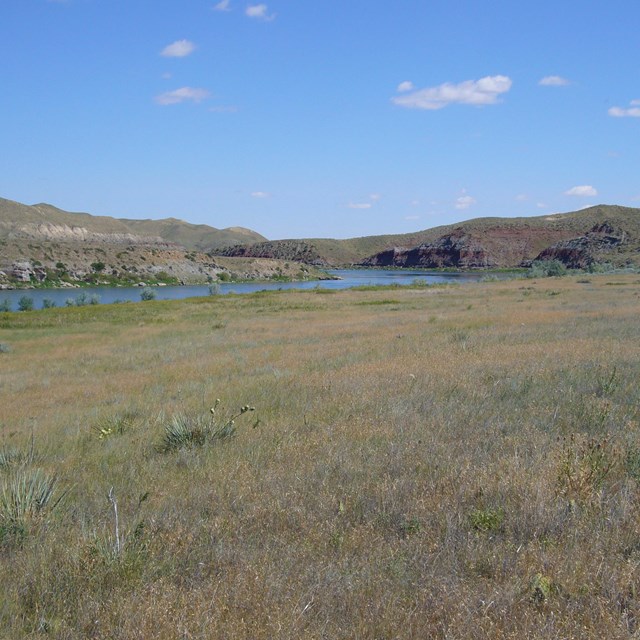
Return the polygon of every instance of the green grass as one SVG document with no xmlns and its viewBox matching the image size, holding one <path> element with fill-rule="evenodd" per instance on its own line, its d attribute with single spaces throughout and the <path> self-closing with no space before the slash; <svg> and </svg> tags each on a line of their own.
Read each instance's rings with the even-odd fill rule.
<svg viewBox="0 0 640 640">
<path fill-rule="evenodd" d="M 547 295 L 546 283 L 514 281 L 340 292 L 318 299 L 316 290 L 54 309 L 0 315 L 7 353 L 3 353 L 0 392 L 0 573 L 3 577 L 0 617 L 1 638 L 392 638 L 628 638 L 637 633 L 640 505 L 640 336 L 637 275 L 591 275 L 588 288 L 570 276 L 553 282 L 556 297 Z"/>
</svg>

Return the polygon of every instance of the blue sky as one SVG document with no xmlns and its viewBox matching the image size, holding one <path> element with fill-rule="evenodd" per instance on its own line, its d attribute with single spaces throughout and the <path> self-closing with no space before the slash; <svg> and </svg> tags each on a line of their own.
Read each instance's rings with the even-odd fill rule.
<svg viewBox="0 0 640 640">
<path fill-rule="evenodd" d="M 246 226 L 272 239 L 298 237 L 345 237 L 413 231 L 480 216 L 526 216 L 575 210 L 598 202 L 640 207 L 640 2 L 636 0 L 540 0 L 536 2 L 507 0 L 271 0 L 265 3 L 218 0 L 1 0 L 0 7 L 2 154 L 0 161 L 0 196 L 30 204 L 46 201 L 67 210 L 134 218 L 176 217 L 217 227 Z"/>
</svg>

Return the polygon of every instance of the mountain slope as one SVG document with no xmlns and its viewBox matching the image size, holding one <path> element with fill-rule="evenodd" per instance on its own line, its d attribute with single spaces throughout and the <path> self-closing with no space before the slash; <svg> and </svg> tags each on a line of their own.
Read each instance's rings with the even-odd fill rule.
<svg viewBox="0 0 640 640">
<path fill-rule="evenodd" d="M 304 254 L 312 256 L 315 264 L 335 265 L 358 264 L 385 266 L 448 266 L 471 267 L 516 267 L 536 259 L 544 250 L 562 242 L 580 238 L 590 233 L 597 226 L 606 223 L 618 234 L 624 234 L 625 242 L 611 247 L 611 252 L 601 251 L 598 257 L 600 261 L 608 260 L 620 264 L 640 262 L 640 209 L 609 205 L 600 205 L 574 212 L 525 218 L 479 218 L 451 225 L 446 225 L 409 234 L 370 236 L 345 240 L 313 239 L 264 242 L 257 245 L 228 247 L 215 252 L 224 255 L 250 255 L 295 260 Z M 429 261 L 394 259 L 393 253 L 399 254 L 424 245 L 424 254 L 441 256 L 440 263 L 436 259 Z"/>
<path fill-rule="evenodd" d="M 0 198 L 0 238 L 27 238 L 44 241 L 52 240 L 61 241 L 84 241 L 112 243 L 142 244 L 178 244 L 188 249 L 205 251 L 234 243 L 256 242 L 266 240 L 262 235 L 250 230 L 237 227 L 225 229 L 219 229 L 206 225 L 196 225 L 173 218 L 161 220 L 136 220 L 120 219 L 107 216 L 94 216 L 87 213 L 67 212 L 45 203 L 31 206 Z"/>
</svg>

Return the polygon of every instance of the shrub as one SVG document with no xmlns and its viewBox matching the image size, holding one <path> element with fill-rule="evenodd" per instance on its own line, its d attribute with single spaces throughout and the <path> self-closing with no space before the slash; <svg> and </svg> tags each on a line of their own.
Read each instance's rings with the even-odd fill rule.
<svg viewBox="0 0 640 640">
<path fill-rule="evenodd" d="M 24 295 L 19 299 L 18 303 L 18 307 L 19 311 L 29 311 L 34 309 L 34 303 L 32 298 L 28 296 Z"/>
<path fill-rule="evenodd" d="M 219 284 L 214 282 L 214 283 L 209 284 L 208 289 L 210 297 L 211 296 L 216 296 L 220 294 L 221 293 L 221 289 Z"/>
<path fill-rule="evenodd" d="M 0 312 L 10 312 L 11 310 L 11 304 L 9 299 L 5 298 L 4 300 L 0 302 Z"/>
<path fill-rule="evenodd" d="M 141 291 L 140 296 L 142 301 L 148 301 L 156 299 L 156 293 L 153 289 L 149 287 L 146 287 Z"/>
<path fill-rule="evenodd" d="M 44 298 L 42 302 L 42 308 L 44 309 L 48 309 L 56 307 L 56 302 L 49 298 Z"/>
<path fill-rule="evenodd" d="M 532 263 L 527 276 L 529 278 L 550 277 L 567 275 L 567 268 L 565 264 L 558 260 L 537 260 Z"/>
<path fill-rule="evenodd" d="M 248 405 L 242 406 L 236 414 L 220 416 L 216 413 L 221 401 L 217 400 L 208 415 L 201 415 L 191 416 L 184 414 L 174 415 L 170 422 L 165 426 L 165 432 L 159 450 L 163 452 L 204 445 L 219 440 L 223 440 L 235 436 L 236 432 L 235 422 L 238 417 L 248 412 L 256 410 Z M 258 422 L 253 425 L 257 426 Z"/>
<path fill-rule="evenodd" d="M 40 515 L 47 508 L 53 508 L 61 501 L 62 495 L 56 500 L 52 500 L 55 492 L 56 479 L 46 474 L 39 469 L 20 468 L 10 479 L 4 483 L 0 492 L 0 540 L 9 537 L 23 538 L 26 533 L 28 523 Z"/>
<path fill-rule="evenodd" d="M 7 353 L 11 352 L 11 346 L 5 343 L 0 343 L 0 353 Z"/>
<path fill-rule="evenodd" d="M 91 268 L 96 272 L 98 273 L 103 271 L 106 267 L 105 263 L 104 263 L 100 261 L 99 262 L 95 262 L 91 264 Z"/>
</svg>

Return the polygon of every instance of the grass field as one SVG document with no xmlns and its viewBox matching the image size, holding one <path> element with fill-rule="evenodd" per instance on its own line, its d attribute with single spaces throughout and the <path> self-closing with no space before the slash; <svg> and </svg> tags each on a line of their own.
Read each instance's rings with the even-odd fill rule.
<svg viewBox="0 0 640 640">
<path fill-rule="evenodd" d="M 593 638 L 638 638 L 640 633 L 640 280 L 637 275 L 605 275 L 424 287 L 341 291 L 277 292 L 176 301 L 57 309 L 0 315 L 0 638 L 198 639 Z"/>
</svg>

